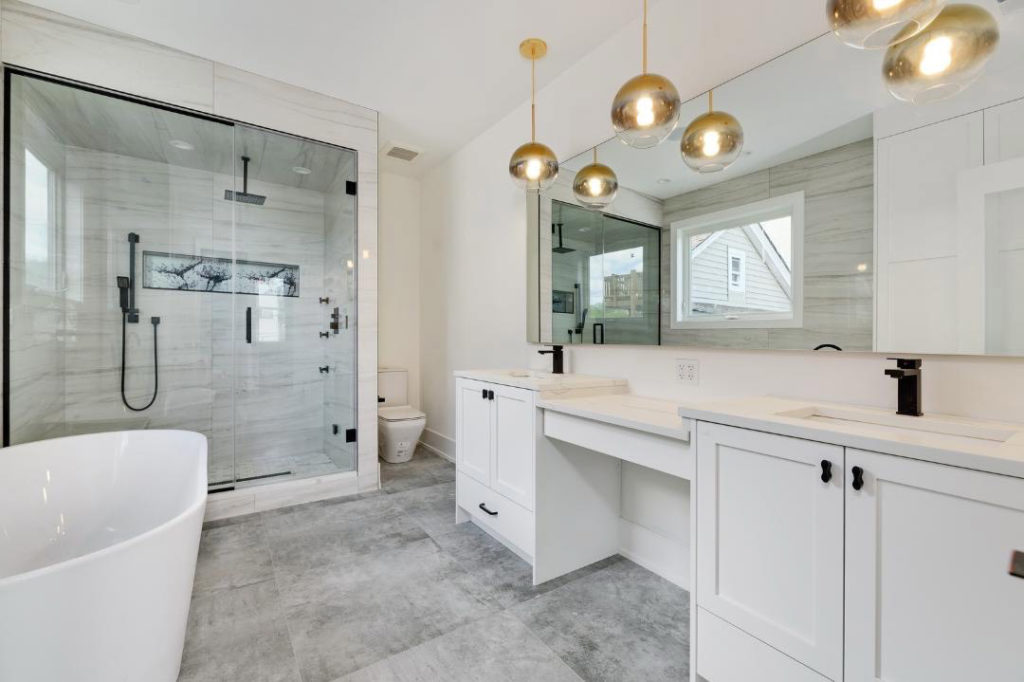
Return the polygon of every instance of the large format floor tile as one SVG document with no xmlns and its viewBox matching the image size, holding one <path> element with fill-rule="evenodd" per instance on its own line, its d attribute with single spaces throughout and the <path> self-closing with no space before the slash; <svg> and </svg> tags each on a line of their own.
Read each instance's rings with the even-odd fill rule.
<svg viewBox="0 0 1024 682">
<path fill-rule="evenodd" d="M 477 682 L 481 680 L 508 682 L 578 682 L 581 678 L 522 624 L 508 613 L 502 613 L 465 626 L 342 678 L 337 682 L 435 682 L 442 679 L 448 682 Z"/>
<path fill-rule="evenodd" d="M 513 607 L 510 611 L 530 627 L 532 631 L 586 680 L 617 682 L 689 679 L 689 596 L 685 591 L 629 561 L 623 560 L 613 565 L 560 587 L 547 594 Z"/>
<path fill-rule="evenodd" d="M 420 450 L 409 464 L 382 466 L 383 492 L 312 503 L 206 524 L 202 536 L 180 682 L 423 682 L 624 680 L 685 680 L 688 667 L 688 593 L 618 556 L 536 587 L 532 585 L 532 567 L 471 523 L 455 525 L 454 465 Z"/>
</svg>

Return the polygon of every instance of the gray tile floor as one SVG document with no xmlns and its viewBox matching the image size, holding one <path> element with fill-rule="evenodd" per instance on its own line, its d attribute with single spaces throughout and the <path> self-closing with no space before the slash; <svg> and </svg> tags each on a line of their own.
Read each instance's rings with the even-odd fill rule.
<svg viewBox="0 0 1024 682">
<path fill-rule="evenodd" d="M 203 532 L 180 682 L 369 682 L 458 681 L 517 682 L 597 680 L 685 680 L 688 672 L 688 593 L 627 560 L 614 557 L 538 587 L 532 587 L 530 566 L 471 524 L 454 525 L 454 467 L 444 460 L 420 450 L 411 462 L 399 465 L 382 464 L 383 492 L 303 505 L 206 524 Z"/>
</svg>

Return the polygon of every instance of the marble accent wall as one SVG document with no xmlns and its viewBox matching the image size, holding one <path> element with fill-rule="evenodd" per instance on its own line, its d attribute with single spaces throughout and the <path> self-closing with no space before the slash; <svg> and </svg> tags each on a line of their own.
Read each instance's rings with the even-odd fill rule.
<svg viewBox="0 0 1024 682">
<path fill-rule="evenodd" d="M 744 349 L 810 350 L 820 343 L 834 343 L 846 350 L 871 351 L 872 345 L 873 303 L 873 190 L 874 166 L 873 139 L 867 139 L 667 199 L 664 203 L 664 224 L 667 229 L 672 222 L 799 191 L 805 193 L 804 262 L 804 311 L 802 328 L 771 329 L 671 330 L 670 229 L 662 230 L 662 344 Z"/>
<path fill-rule="evenodd" d="M 4 62 L 178 105 L 350 148 L 357 152 L 358 162 L 356 301 L 358 323 L 354 334 L 358 360 L 358 487 L 364 490 L 378 487 L 376 408 L 377 350 L 377 191 L 378 115 L 373 110 L 198 57 L 14 0 L 0 0 L 0 46 Z"/>
</svg>

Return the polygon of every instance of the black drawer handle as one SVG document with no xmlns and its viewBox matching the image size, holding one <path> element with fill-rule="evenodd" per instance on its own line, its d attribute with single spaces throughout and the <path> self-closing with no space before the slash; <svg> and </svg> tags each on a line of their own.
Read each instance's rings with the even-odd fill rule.
<svg viewBox="0 0 1024 682">
<path fill-rule="evenodd" d="M 821 478 L 822 482 L 827 483 L 832 479 L 832 463 L 827 460 L 821 460 Z"/>
<path fill-rule="evenodd" d="M 499 515 L 497 511 L 492 511 L 487 508 L 485 503 L 480 503 L 479 508 L 489 515 L 491 516 L 495 516 Z"/>
<path fill-rule="evenodd" d="M 852 485 L 853 489 L 858 491 L 862 489 L 864 485 L 864 477 L 863 479 L 864 470 L 858 466 L 854 466 L 851 470 L 853 477 Z"/>
</svg>

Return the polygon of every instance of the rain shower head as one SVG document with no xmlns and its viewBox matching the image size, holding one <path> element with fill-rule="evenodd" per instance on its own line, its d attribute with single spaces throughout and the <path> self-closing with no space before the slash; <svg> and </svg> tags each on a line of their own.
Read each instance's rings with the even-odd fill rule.
<svg viewBox="0 0 1024 682">
<path fill-rule="evenodd" d="M 248 184 L 248 166 L 251 159 L 247 156 L 242 156 L 243 168 L 243 187 L 242 192 L 226 189 L 224 193 L 225 200 L 260 206 L 264 205 L 267 197 L 265 195 L 251 194 L 247 192 Z"/>
<path fill-rule="evenodd" d="M 564 246 L 562 233 L 563 223 L 557 223 L 558 241 L 558 246 L 553 248 L 552 252 L 562 254 L 574 252 L 575 249 Z M 554 233 L 555 224 L 552 224 L 552 230 Z"/>
</svg>

